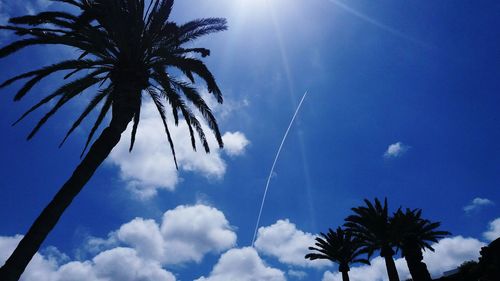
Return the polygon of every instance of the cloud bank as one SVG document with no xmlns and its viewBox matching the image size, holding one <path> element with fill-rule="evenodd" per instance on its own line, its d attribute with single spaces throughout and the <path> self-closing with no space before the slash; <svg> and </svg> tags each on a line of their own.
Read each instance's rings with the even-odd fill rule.
<svg viewBox="0 0 500 281">
<path fill-rule="evenodd" d="M 194 205 L 182 205 L 165 212 L 159 221 L 138 217 L 122 225 L 116 230 L 111 232 L 106 239 L 100 238 L 90 239 L 85 250 L 93 257 L 79 260 L 71 260 L 52 246 L 36 254 L 20 281 L 149 281 L 158 280 L 175 281 L 177 277 L 169 270 L 191 263 L 200 263 L 206 255 L 221 254 L 214 266 L 205 276 L 201 276 L 194 281 L 224 281 L 229 280 L 252 281 L 284 281 L 288 278 L 297 280 L 306 279 L 310 270 L 318 270 L 331 263 L 327 261 L 306 261 L 303 256 L 308 252 L 307 247 L 313 244 L 315 235 L 303 231 L 287 219 L 279 220 L 273 224 L 259 229 L 255 247 L 236 247 L 237 236 L 234 229 L 221 211 L 213 207 L 201 203 Z M 439 277 L 444 272 L 455 268 L 463 262 L 478 259 L 480 249 L 487 244 L 477 239 L 457 236 L 443 239 L 432 245 L 436 252 L 424 251 L 424 259 L 432 276 Z M 349 274 L 352 280 L 365 281 L 387 281 L 387 276 L 384 259 L 378 256 L 371 260 L 371 266 L 352 266 Z M 17 235 L 10 237 L 0 237 L 0 265 L 4 262 L 23 236 Z M 482 235 L 489 240 L 495 239 L 500 233 L 500 217 L 490 222 L 489 229 Z M 398 257 L 395 261 L 401 281 L 410 277 L 405 260 Z M 342 281 L 341 274 L 331 269 L 323 273 L 323 281 Z M 270 257 L 277 260 L 271 265 L 262 257 Z"/>
<path fill-rule="evenodd" d="M 129 222 L 122 225 L 118 230 L 111 232 L 107 239 L 91 239 L 87 250 L 92 253 L 96 252 L 93 258 L 81 261 L 73 261 L 67 262 L 67 257 L 63 258 L 58 257 L 59 253 L 55 248 L 48 252 L 56 254 L 43 254 L 37 253 L 23 275 L 20 281 L 134 281 L 161 280 L 172 281 L 176 280 L 175 276 L 163 267 L 183 264 L 189 262 L 200 262 L 206 254 L 212 253 L 216 254 L 229 249 L 236 245 L 236 235 L 223 213 L 215 208 L 201 204 L 191 206 L 183 205 L 164 213 L 162 220 L 158 222 L 148 219 L 136 218 Z M 0 237 L 0 264 L 3 264 L 23 236 L 18 235 L 13 237 Z"/>
</svg>

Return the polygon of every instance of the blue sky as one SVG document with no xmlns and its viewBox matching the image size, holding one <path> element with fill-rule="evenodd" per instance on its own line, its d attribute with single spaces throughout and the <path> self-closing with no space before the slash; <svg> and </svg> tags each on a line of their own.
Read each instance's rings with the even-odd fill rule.
<svg viewBox="0 0 500 281">
<path fill-rule="evenodd" d="M 400 206 L 423 209 L 425 218 L 442 222 L 442 228 L 452 232 L 453 236 L 439 244 L 435 255 L 425 256 L 434 275 L 450 269 L 467 259 L 476 258 L 479 247 L 500 232 L 500 172 L 500 82 L 499 2 L 495 1 L 427 1 L 253 0 L 176 0 L 172 17 L 178 23 L 205 16 L 228 18 L 229 30 L 197 41 L 195 45 L 211 48 L 212 53 L 207 62 L 223 91 L 226 104 L 214 108 L 225 137 L 226 149 L 207 155 L 189 152 L 184 127 L 174 131 L 182 169 L 176 172 L 157 120 L 146 107 L 134 152 L 130 155 L 125 151 L 130 141 L 126 136 L 71 206 L 47 240 L 28 273 L 45 272 L 47 281 L 77 273 L 76 267 L 98 278 L 120 278 L 111 268 L 148 268 L 146 278 L 173 280 L 224 280 L 230 276 L 252 276 L 258 280 L 339 280 L 334 266 L 306 262 L 302 258 L 315 234 L 341 225 L 352 207 L 362 204 L 362 198 L 387 197 L 392 211 Z M 86 124 L 59 150 L 58 144 L 91 95 L 84 95 L 55 116 L 31 142 L 24 140 L 43 110 L 14 127 L 9 126 L 29 105 L 59 82 L 57 76 L 38 86 L 27 99 L 14 104 L 12 98 L 17 85 L 0 91 L 1 158 L 0 181 L 0 260 L 4 260 L 18 239 L 14 235 L 23 233 L 77 165 L 90 124 Z M 70 50 L 52 47 L 31 49 L 0 61 L 2 79 L 73 54 Z M 308 95 L 285 143 L 269 188 L 255 249 L 250 246 L 267 176 L 279 144 L 300 99 L 306 90 Z M 0 1 L 0 20 L 54 6 L 43 0 L 23 2 Z M 382 264 L 375 260 L 371 268 L 362 267 L 351 271 L 360 280 L 383 280 L 375 272 Z M 0 35 L 2 45 L 14 39 L 5 32 Z M 239 258 L 246 258 L 239 272 L 235 272 Z M 446 255 L 453 257 L 451 264 L 440 264 Z M 403 263 L 399 260 L 400 276 L 406 277 Z M 138 241 L 153 241 L 148 246 Z"/>
</svg>

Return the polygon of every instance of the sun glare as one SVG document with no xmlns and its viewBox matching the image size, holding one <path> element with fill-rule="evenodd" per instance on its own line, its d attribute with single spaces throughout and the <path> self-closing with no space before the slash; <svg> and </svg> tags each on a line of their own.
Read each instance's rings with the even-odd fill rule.
<svg viewBox="0 0 500 281">
<path fill-rule="evenodd" d="M 255 13 L 264 12 L 269 9 L 269 8 L 273 1 L 271 0 L 236 0 L 237 4 L 238 5 L 240 9 L 244 9 L 247 12 L 251 12 Z"/>
</svg>

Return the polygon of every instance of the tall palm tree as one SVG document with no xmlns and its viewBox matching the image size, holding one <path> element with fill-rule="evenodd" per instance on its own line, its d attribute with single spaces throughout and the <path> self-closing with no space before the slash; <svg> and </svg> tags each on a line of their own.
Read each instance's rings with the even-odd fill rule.
<svg viewBox="0 0 500 281">
<path fill-rule="evenodd" d="M 402 255 L 406 260 L 411 276 L 414 281 L 428 281 L 432 280 L 426 265 L 423 260 L 422 250 L 428 249 L 434 251 L 430 243 L 435 242 L 451 233 L 437 230 L 440 226 L 441 222 L 431 222 L 421 217 L 422 211 L 421 209 L 417 209 L 411 210 L 407 208 L 404 213 L 400 207 L 389 220 L 394 230 L 397 245 L 401 249 Z"/>
<path fill-rule="evenodd" d="M 343 281 L 349 281 L 349 277 L 348 273 L 350 269 L 349 265 L 353 263 L 359 263 L 370 264 L 368 260 L 366 259 L 359 258 L 359 256 L 366 253 L 361 248 L 361 244 L 359 240 L 353 237 L 351 233 L 338 227 L 336 231 L 331 230 L 330 228 L 328 234 L 320 233 L 321 237 L 316 237 L 316 247 L 309 247 L 309 250 L 315 251 L 320 253 L 310 253 L 305 256 L 306 259 L 314 260 L 319 259 L 326 259 L 339 264 L 339 272 L 341 272 Z"/>
<path fill-rule="evenodd" d="M 383 206 L 379 200 L 376 197 L 373 205 L 369 200 L 364 199 L 366 206 L 362 206 L 351 209 L 355 214 L 349 216 L 345 219 L 346 223 L 344 225 L 348 229 L 357 237 L 361 240 L 364 246 L 364 249 L 370 257 L 375 251 L 380 250 L 380 254 L 385 260 L 388 276 L 390 281 L 399 281 L 399 278 L 393 257 L 395 253 L 393 249 L 393 232 L 389 220 L 387 202 L 387 198 L 385 198 Z"/>
<path fill-rule="evenodd" d="M 176 166 L 175 152 L 167 122 L 166 106 L 171 106 L 173 119 L 178 124 L 180 112 L 189 130 L 192 147 L 196 149 L 195 133 L 197 134 L 205 151 L 209 153 L 209 146 L 202 125 L 191 109 L 197 109 L 214 134 L 219 146 L 224 146 L 215 117 L 195 87 L 195 75 L 205 81 L 209 92 L 213 94 L 218 102 L 222 103 L 222 94 L 212 74 L 197 56 L 206 57 L 211 53 L 208 49 L 185 47 L 191 41 L 207 34 L 222 31 L 227 28 L 225 19 L 218 18 L 198 19 L 179 25 L 168 20 L 174 0 L 64 0 L 54 0 L 71 6 L 77 14 L 60 11 L 51 11 L 13 18 L 0 29 L 13 31 L 22 38 L 0 49 L 0 59 L 29 46 L 40 45 L 62 45 L 75 48 L 81 52 L 80 56 L 19 75 L 4 82 L 0 87 L 5 87 L 20 79 L 28 79 L 13 99 L 17 101 L 22 98 L 41 80 L 54 73 L 62 71 L 68 73 L 64 78 L 76 77 L 42 99 L 21 116 L 20 120 L 30 113 L 53 100 L 58 99 L 47 113 L 41 119 L 28 136 L 29 140 L 37 133 L 41 126 L 65 104 L 91 87 L 97 87 L 98 91 L 69 130 L 63 142 L 98 105 L 102 103 L 95 123 L 89 134 L 83 155 L 108 112 L 112 112 L 110 122 L 89 148 L 88 152 L 68 180 L 38 217 L 0 271 L 0 281 L 18 280 L 27 265 L 65 210 L 118 142 L 129 124 L 133 123 L 130 148 L 132 150 L 140 118 L 142 100 L 148 98 L 154 103 L 161 118 Z M 188 79 L 180 80 L 167 73 L 168 66 L 180 70 Z"/>
</svg>

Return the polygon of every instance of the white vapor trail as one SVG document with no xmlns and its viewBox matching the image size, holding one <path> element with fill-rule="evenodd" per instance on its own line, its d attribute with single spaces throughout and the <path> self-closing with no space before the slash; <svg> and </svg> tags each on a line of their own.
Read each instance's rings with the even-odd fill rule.
<svg viewBox="0 0 500 281">
<path fill-rule="evenodd" d="M 267 194 L 271 178 L 273 174 L 274 170 L 276 164 L 283 146 L 289 132 L 298 113 L 304 100 L 307 95 L 308 92 L 306 91 L 301 99 L 293 116 L 286 131 L 279 147 L 273 163 L 268 177 L 267 180 L 264 193 L 261 204 L 258 216 L 254 233 L 251 245 L 252 245 L 253 248 L 255 242 L 258 229 L 260 222 L 261 217 Z"/>
</svg>

